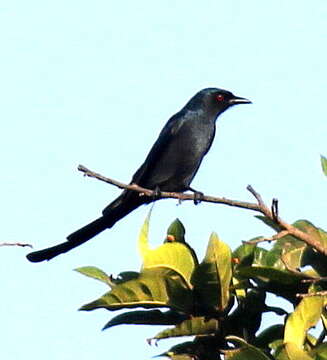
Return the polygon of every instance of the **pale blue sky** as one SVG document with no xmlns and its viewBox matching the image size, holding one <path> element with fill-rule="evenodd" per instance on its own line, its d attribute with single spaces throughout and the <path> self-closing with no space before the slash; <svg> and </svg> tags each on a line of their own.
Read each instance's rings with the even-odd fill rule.
<svg viewBox="0 0 327 360">
<path fill-rule="evenodd" d="M 2 1 L 0 8 L 0 56 L 1 178 L 1 242 L 30 242 L 38 249 L 63 241 L 66 235 L 98 216 L 103 208 L 118 194 L 118 190 L 95 180 L 83 178 L 76 170 L 78 163 L 127 183 L 143 160 L 165 122 L 197 91 L 208 86 L 222 87 L 253 101 L 253 105 L 235 107 L 219 118 L 215 142 L 192 185 L 207 194 L 246 200 L 252 199 L 244 188 L 250 183 L 268 200 L 275 196 L 279 199 L 281 215 L 290 222 L 303 217 L 326 229 L 326 180 L 320 171 L 319 154 L 327 154 L 326 89 L 327 0 L 301 1 L 200 1 L 121 1 Z M 114 275 L 125 270 L 137 270 L 140 265 L 136 250 L 136 237 L 148 210 L 143 206 L 115 226 L 81 247 L 48 263 L 32 264 L 25 259 L 27 248 L 1 248 L 1 316 L 2 328 L 0 357 L 4 359 L 64 360 L 75 359 L 147 359 L 166 350 L 172 343 L 162 341 L 157 348 L 147 346 L 145 339 L 157 333 L 161 328 L 122 326 L 100 332 L 101 327 L 115 314 L 100 310 L 89 313 L 77 312 L 78 307 L 106 291 L 105 287 L 72 271 L 77 266 L 95 265 Z M 234 249 L 242 241 L 258 235 L 270 235 L 269 230 L 259 223 L 250 212 L 215 205 L 185 203 L 179 206 L 172 200 L 157 203 L 152 216 L 151 235 L 154 243 L 160 244 L 170 222 L 178 216 L 187 228 L 187 239 L 202 256 L 210 234 L 213 230 Z"/>
</svg>

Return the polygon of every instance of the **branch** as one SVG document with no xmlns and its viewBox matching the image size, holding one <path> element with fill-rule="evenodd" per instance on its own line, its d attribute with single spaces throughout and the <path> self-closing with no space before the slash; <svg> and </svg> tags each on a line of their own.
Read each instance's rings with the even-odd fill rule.
<svg viewBox="0 0 327 360">
<path fill-rule="evenodd" d="M 291 235 L 301 240 L 321 253 L 327 256 L 327 249 L 318 241 L 312 236 L 302 231 L 287 223 L 279 217 L 278 210 L 278 203 L 277 199 L 273 199 L 271 210 L 264 202 L 260 194 L 255 191 L 251 185 L 246 188 L 256 199 L 258 203 L 252 203 L 228 199 L 223 197 L 217 197 L 205 195 L 201 196 L 201 201 L 203 202 L 216 203 L 250 210 L 258 212 L 264 215 L 278 225 L 283 231 L 280 233 Z M 155 191 L 141 187 L 136 184 L 125 184 L 92 171 L 80 164 L 77 169 L 85 174 L 83 175 L 93 178 L 95 178 L 106 183 L 113 185 L 119 188 L 138 192 L 142 196 L 154 197 L 156 199 L 163 199 L 172 198 L 177 199 L 180 201 L 197 200 L 195 194 L 182 193 L 176 192 L 160 192 L 159 197 L 157 191 Z M 277 235 L 270 240 L 275 240 L 281 237 Z"/>
<path fill-rule="evenodd" d="M 172 198 L 177 199 L 181 201 L 185 201 L 189 200 L 194 201 L 195 199 L 195 195 L 191 194 L 175 192 L 160 192 L 158 197 L 158 192 L 138 186 L 137 184 L 128 184 L 128 185 L 113 179 L 104 176 L 88 169 L 82 165 L 78 165 L 78 170 L 84 173 L 84 175 L 93 178 L 95 178 L 106 183 L 113 185 L 121 189 L 132 190 L 140 193 L 140 196 L 145 196 L 154 197 L 157 199 L 163 199 Z M 205 202 L 214 203 L 219 203 L 231 206 L 236 207 L 244 208 L 256 211 L 260 211 L 260 207 L 256 204 L 245 202 L 232 200 L 218 197 L 203 195 L 203 198 L 201 195 L 201 201 Z"/>
</svg>

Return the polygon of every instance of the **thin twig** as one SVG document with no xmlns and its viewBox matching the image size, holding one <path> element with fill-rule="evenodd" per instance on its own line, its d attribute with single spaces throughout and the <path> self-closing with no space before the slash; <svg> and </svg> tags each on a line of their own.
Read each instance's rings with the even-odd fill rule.
<svg viewBox="0 0 327 360">
<path fill-rule="evenodd" d="M 308 279 L 303 279 L 302 282 L 305 283 L 310 283 L 325 282 L 327 281 L 327 277 L 316 277 L 318 278 Z"/>
<path fill-rule="evenodd" d="M 278 214 L 278 203 L 276 199 L 273 200 L 272 209 L 269 209 L 263 200 L 260 194 L 255 191 L 251 185 L 247 185 L 247 190 L 254 196 L 258 203 L 252 203 L 228 199 L 223 197 L 217 197 L 205 195 L 201 198 L 201 202 L 217 203 L 235 207 L 242 208 L 254 211 L 259 212 L 274 222 L 283 230 L 279 234 L 283 233 L 291 235 L 301 240 L 319 252 L 327 256 L 327 248 L 326 248 L 310 234 L 302 231 L 292 225 L 287 223 L 280 218 Z M 82 165 L 78 165 L 78 170 L 84 173 L 85 176 L 91 177 L 110 184 L 122 189 L 132 190 L 138 192 L 142 195 L 152 197 L 156 196 L 156 199 L 163 199 L 172 198 L 177 199 L 180 201 L 195 200 L 195 195 L 193 194 L 173 192 L 160 192 L 160 196 L 158 196 L 157 192 L 149 189 L 144 188 L 135 184 L 130 184 L 128 185 L 94 172 Z M 277 234 L 277 239 L 282 236 Z"/>
<path fill-rule="evenodd" d="M 34 247 L 30 244 L 26 243 L 21 243 L 17 242 L 15 243 L 10 243 L 4 242 L 5 243 L 0 243 L 0 246 L 13 246 L 24 247 L 28 247 L 32 248 Z"/>
<path fill-rule="evenodd" d="M 275 241 L 287 235 L 289 235 L 289 232 L 286 230 L 284 230 L 270 237 L 262 237 L 255 239 L 247 241 L 243 241 L 244 244 L 250 244 L 250 245 L 259 243 L 264 242 L 268 242 Z"/>
<path fill-rule="evenodd" d="M 327 296 L 327 291 L 316 291 L 318 292 L 306 293 L 300 293 L 296 294 L 296 297 L 304 298 L 308 297 L 319 296 Z"/>
</svg>

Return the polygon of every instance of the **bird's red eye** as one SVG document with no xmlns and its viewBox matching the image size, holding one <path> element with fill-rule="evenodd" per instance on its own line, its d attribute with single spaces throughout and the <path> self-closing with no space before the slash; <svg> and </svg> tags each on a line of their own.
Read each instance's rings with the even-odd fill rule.
<svg viewBox="0 0 327 360">
<path fill-rule="evenodd" d="M 217 101 L 221 102 L 224 101 L 224 95 L 220 94 L 216 96 Z"/>
</svg>

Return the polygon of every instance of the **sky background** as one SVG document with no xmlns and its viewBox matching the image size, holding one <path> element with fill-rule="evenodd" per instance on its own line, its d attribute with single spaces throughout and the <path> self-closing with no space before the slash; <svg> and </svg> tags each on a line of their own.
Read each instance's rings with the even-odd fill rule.
<svg viewBox="0 0 327 360">
<path fill-rule="evenodd" d="M 326 229 L 326 180 L 320 169 L 320 153 L 327 155 L 326 86 L 327 0 L 299 1 L 208 1 L 121 1 L 5 1 L 0 5 L 0 82 L 1 242 L 27 242 L 39 249 L 62 242 L 68 234 L 97 217 L 105 206 L 120 193 L 118 189 L 93 179 L 85 178 L 76 170 L 79 163 L 119 181 L 129 182 L 134 172 L 141 164 L 168 118 L 180 109 L 199 90 L 206 87 L 220 87 L 252 100 L 254 105 L 234 107 L 219 118 L 215 140 L 192 185 L 206 194 L 241 200 L 253 200 L 245 188 L 249 183 L 269 202 L 273 196 L 279 198 L 280 215 L 290 223 L 303 217 Z M 148 211 L 148 207 L 141 207 L 122 221 L 78 249 L 46 263 L 30 264 L 25 257 L 29 248 L 0 247 L 1 304 L 0 308 L 1 334 L 0 359 L 62 360 L 77 359 L 147 359 L 168 349 L 173 343 L 163 340 L 157 348 L 148 346 L 145 339 L 155 335 L 163 327 L 121 326 L 101 332 L 102 326 L 116 314 L 105 311 L 77 312 L 78 307 L 108 291 L 104 285 L 71 271 L 78 266 L 94 265 L 114 275 L 126 270 L 138 270 L 140 266 L 136 243 L 139 230 Z M 160 245 L 170 223 L 177 217 L 185 224 L 187 240 L 203 258 L 210 233 L 214 231 L 234 249 L 243 240 L 272 233 L 248 211 L 204 203 L 196 207 L 190 201 L 177 206 L 174 200 L 156 202 L 151 221 L 151 240 L 154 245 Z"/>
</svg>

